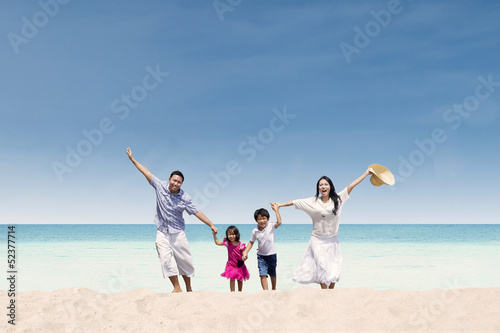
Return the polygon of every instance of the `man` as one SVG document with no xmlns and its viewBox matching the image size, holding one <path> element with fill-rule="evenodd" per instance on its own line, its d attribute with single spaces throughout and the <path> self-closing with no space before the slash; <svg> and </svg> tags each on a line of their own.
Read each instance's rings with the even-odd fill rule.
<svg viewBox="0 0 500 333">
<path fill-rule="evenodd" d="M 191 284 L 191 277 L 194 276 L 194 268 L 192 258 L 185 233 L 185 222 L 182 216 L 184 210 L 188 212 L 190 215 L 194 214 L 199 220 L 206 224 L 216 233 L 217 229 L 213 224 L 192 202 L 190 196 L 181 189 L 184 178 L 183 174 L 179 171 L 174 171 L 170 176 L 168 182 L 159 180 L 145 167 L 132 157 L 131 149 L 127 148 L 127 155 L 132 162 L 148 181 L 156 189 L 157 207 L 154 221 L 158 229 L 156 237 L 156 247 L 161 263 L 164 278 L 168 277 L 174 288 L 173 292 L 182 292 L 179 282 L 178 275 L 182 275 L 188 292 L 192 291 Z"/>
</svg>

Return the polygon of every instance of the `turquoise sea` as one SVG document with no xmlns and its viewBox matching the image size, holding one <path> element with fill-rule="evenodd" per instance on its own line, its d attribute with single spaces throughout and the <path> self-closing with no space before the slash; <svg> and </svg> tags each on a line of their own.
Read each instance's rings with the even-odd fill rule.
<svg viewBox="0 0 500 333">
<path fill-rule="evenodd" d="M 336 288 L 357 288 L 427 290 L 437 288 L 500 287 L 500 225 L 354 225 L 346 224 L 340 226 L 339 235 L 343 259 L 342 277 Z M 156 226 L 152 225 L 95 225 L 15 225 L 17 284 L 17 291 L 50 290 L 74 287 L 83 287 L 105 293 L 112 293 L 139 288 L 147 288 L 157 292 L 171 292 L 171 286 L 168 280 L 163 279 L 155 247 Z M 186 226 L 186 231 L 194 259 L 196 272 L 192 282 L 194 290 L 229 291 L 229 281 L 221 277 L 227 258 L 226 248 L 215 245 L 209 228 L 202 224 L 191 224 Z M 312 225 L 284 225 L 276 231 L 276 248 L 278 255 L 278 289 L 291 289 L 301 287 L 290 279 L 298 265 L 310 236 Z M 251 275 L 250 280 L 244 283 L 243 291 L 251 292 L 261 290 L 256 260 L 256 246 L 246 262 Z M 4 263 L 4 273 L 7 274 L 7 225 L 0 225 L 0 257 Z M 238 225 L 243 242 L 247 242 L 255 225 Z M 227 225 L 216 225 L 219 229 L 219 240 L 223 238 Z M 8 290 L 7 279 L 2 279 L 0 290 Z"/>
</svg>

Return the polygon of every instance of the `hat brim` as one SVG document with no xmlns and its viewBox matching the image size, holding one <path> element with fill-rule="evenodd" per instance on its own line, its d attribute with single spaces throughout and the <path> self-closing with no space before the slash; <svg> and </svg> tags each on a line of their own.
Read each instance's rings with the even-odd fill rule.
<svg viewBox="0 0 500 333">
<path fill-rule="evenodd" d="M 382 186 L 380 185 L 385 184 L 377 177 L 378 176 L 372 175 L 370 179 L 370 182 L 375 186 Z"/>
<path fill-rule="evenodd" d="M 393 175 L 387 167 L 377 164 L 373 164 L 369 166 L 369 167 L 373 173 L 373 174 L 370 179 L 371 183 L 375 186 L 380 186 L 384 184 L 388 185 L 392 185 L 396 182 Z"/>
</svg>

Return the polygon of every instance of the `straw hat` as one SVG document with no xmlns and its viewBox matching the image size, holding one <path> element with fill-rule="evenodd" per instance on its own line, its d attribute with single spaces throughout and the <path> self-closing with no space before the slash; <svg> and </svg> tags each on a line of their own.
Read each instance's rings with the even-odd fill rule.
<svg viewBox="0 0 500 333">
<path fill-rule="evenodd" d="M 369 166 L 369 168 L 373 173 L 373 174 L 370 179 L 371 183 L 375 186 L 380 186 L 383 184 L 390 185 L 394 185 L 395 181 L 393 174 L 389 171 L 389 169 L 384 166 L 377 164 L 373 164 Z"/>
</svg>

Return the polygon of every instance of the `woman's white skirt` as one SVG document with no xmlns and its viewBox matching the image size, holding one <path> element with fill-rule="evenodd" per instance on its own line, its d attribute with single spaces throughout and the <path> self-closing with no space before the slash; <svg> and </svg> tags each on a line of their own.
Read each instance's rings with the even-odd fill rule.
<svg viewBox="0 0 500 333">
<path fill-rule="evenodd" d="M 330 238 L 319 238 L 312 236 L 307 246 L 303 257 L 299 267 L 295 271 L 292 279 L 296 282 L 304 284 L 317 283 L 323 283 L 327 285 L 338 282 L 340 278 L 342 259 L 338 237 L 336 235 Z"/>
</svg>

